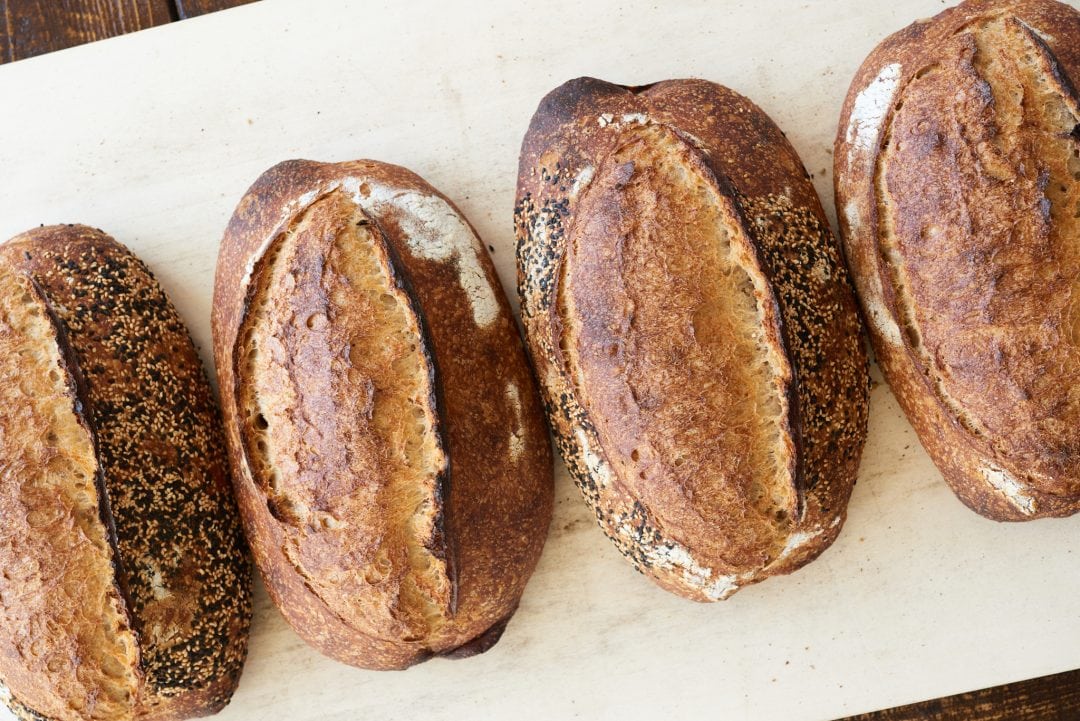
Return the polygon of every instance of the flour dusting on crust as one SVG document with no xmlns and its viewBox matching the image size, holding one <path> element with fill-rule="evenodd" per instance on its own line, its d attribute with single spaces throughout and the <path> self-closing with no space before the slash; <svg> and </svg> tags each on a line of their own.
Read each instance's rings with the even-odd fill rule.
<svg viewBox="0 0 1080 721">
<path fill-rule="evenodd" d="M 352 194 L 356 204 L 375 215 L 397 210 L 399 223 L 411 252 L 418 257 L 436 261 L 454 260 L 457 267 L 459 284 L 468 296 L 476 324 L 482 328 L 491 325 L 500 314 L 496 294 L 481 265 L 479 254 L 483 252 L 478 238 L 461 216 L 443 198 L 420 191 L 395 187 L 373 180 L 352 177 L 344 180 L 341 187 Z"/>
<path fill-rule="evenodd" d="M 988 465 L 980 468 L 980 473 L 993 488 L 1004 496 L 1007 501 L 1023 514 L 1032 515 L 1037 511 L 1036 499 L 1026 493 L 1023 485 L 1009 472 L 996 466 Z"/>
<path fill-rule="evenodd" d="M 846 141 L 855 149 L 862 151 L 868 150 L 878 137 L 881 125 L 887 113 L 901 76 L 901 64 L 892 63 L 883 67 L 873 81 L 857 95 L 854 101 L 846 133 Z"/>
</svg>

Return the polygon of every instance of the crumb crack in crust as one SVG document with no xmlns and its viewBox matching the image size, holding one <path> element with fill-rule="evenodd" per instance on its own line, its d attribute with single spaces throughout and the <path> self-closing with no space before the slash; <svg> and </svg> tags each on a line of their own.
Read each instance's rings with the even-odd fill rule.
<svg viewBox="0 0 1080 721">
<path fill-rule="evenodd" d="M 976 512 L 999 521 L 1070 515 L 1080 509 L 1080 476 L 1075 469 L 1080 446 L 1080 392 L 1072 381 L 1080 364 L 1080 304 L 1075 300 L 1080 282 L 1080 107 L 1073 83 L 1080 69 L 1080 12 L 1051 0 L 970 1 L 902 30 L 881 43 L 861 66 L 848 94 L 837 135 L 834 176 L 843 240 L 880 365 L 925 448 L 959 498 Z"/>
<path fill-rule="evenodd" d="M 96 571 L 113 581 L 131 632 L 116 639 L 127 656 L 126 660 L 70 626 L 74 640 L 43 633 L 21 662 L 45 664 L 44 677 L 63 668 L 58 656 L 47 650 L 51 644 L 59 654 L 67 643 L 84 657 L 85 670 L 100 667 L 107 676 L 116 677 L 130 666 L 127 694 L 105 691 L 114 702 L 104 704 L 102 692 L 87 686 L 83 700 L 68 692 L 70 680 L 53 678 L 68 709 L 29 709 L 39 703 L 14 688 L 12 708 L 49 718 L 183 718 L 215 712 L 229 702 L 244 663 L 251 611 L 250 569 L 237 511 L 230 490 L 221 424 L 198 355 L 183 323 L 148 269 L 128 250 L 99 231 L 81 226 L 53 226 L 30 231 L 0 246 L 5 272 L 37 289 L 61 351 L 50 377 L 71 374 L 72 410 L 92 435 L 82 466 L 75 462 L 76 439 L 61 431 L 25 441 L 43 445 L 45 474 L 34 480 L 35 464 L 23 466 L 10 480 L 74 489 L 71 497 L 100 513 L 100 530 L 111 535 L 111 572 Z M 60 589 L 41 589 L 44 615 L 62 613 L 67 603 L 54 594 Z M 79 546 L 57 550 L 58 563 L 71 564 L 87 585 L 89 569 L 67 559 Z M 62 533 L 64 512 L 40 528 Z M 97 474 L 99 487 L 96 499 L 85 481 Z M 72 596 L 69 603 L 93 602 Z"/>
<path fill-rule="evenodd" d="M 603 530 L 633 565 L 665 588 L 696 600 L 717 600 L 766 577 L 794 570 L 817 556 L 839 533 L 866 432 L 868 389 L 867 363 L 848 275 L 811 183 L 793 149 L 768 117 L 745 98 L 706 81 L 668 81 L 633 90 L 584 77 L 561 86 L 543 99 L 523 142 L 515 210 L 518 287 L 523 322 L 559 450 Z M 759 396 L 741 397 L 742 386 L 760 389 Z M 756 463 L 745 460 L 765 450 Z"/>
</svg>

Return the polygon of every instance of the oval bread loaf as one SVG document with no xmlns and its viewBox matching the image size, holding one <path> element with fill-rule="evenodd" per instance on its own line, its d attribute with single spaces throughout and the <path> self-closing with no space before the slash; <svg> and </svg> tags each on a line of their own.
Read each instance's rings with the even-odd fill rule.
<svg viewBox="0 0 1080 721">
<path fill-rule="evenodd" d="M 988 518 L 1015 521 L 1080 511 L 1080 288 L 1080 106 L 1074 84 L 1080 81 L 1080 12 L 1048 0 L 980 1 L 963 4 L 892 35 L 871 53 L 853 81 L 842 114 L 835 149 L 836 196 L 845 246 L 879 363 L 924 446 L 962 502 Z"/>
<path fill-rule="evenodd" d="M 143 263 L 104 233 L 81 225 L 36 228 L 0 246 L 0 495 L 0 692 L 19 718 L 62 721 L 188 718 L 216 712 L 227 703 L 237 684 L 245 657 L 251 610 L 251 571 L 231 490 L 220 421 L 198 354 L 176 311 Z"/>
<path fill-rule="evenodd" d="M 637 568 L 668 590 L 699 601 L 724 599 L 741 587 L 803 566 L 830 545 L 840 531 L 866 433 L 868 389 L 867 363 L 850 282 L 817 196 L 796 153 L 770 119 L 746 98 L 708 81 L 678 80 L 632 89 L 585 77 L 564 84 L 542 100 L 523 142 L 519 171 L 516 220 L 519 294 L 526 335 L 561 452 L 604 531 Z"/>
<path fill-rule="evenodd" d="M 372 161 L 331 164 L 292 160 L 265 172 L 241 201 L 222 242 L 216 278 L 213 321 L 217 367 L 240 504 L 255 557 L 273 599 L 291 625 L 316 649 L 346 663 L 372 669 L 400 669 L 435 655 L 466 656 L 486 650 L 499 639 L 538 560 L 552 515 L 553 487 L 551 450 L 538 395 L 515 324 L 491 262 L 472 228 L 449 201 L 411 171 Z"/>
</svg>

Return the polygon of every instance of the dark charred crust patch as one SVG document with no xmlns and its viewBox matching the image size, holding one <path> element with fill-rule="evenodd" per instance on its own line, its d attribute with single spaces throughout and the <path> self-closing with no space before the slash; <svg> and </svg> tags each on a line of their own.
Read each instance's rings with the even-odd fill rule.
<svg viewBox="0 0 1080 721">
<path fill-rule="evenodd" d="M 452 659 L 459 659 L 468 658 L 488 651 L 500 640 L 516 608 L 509 615 L 495 623 L 483 633 L 467 643 L 454 649 L 439 654 L 440 656 Z"/>
</svg>

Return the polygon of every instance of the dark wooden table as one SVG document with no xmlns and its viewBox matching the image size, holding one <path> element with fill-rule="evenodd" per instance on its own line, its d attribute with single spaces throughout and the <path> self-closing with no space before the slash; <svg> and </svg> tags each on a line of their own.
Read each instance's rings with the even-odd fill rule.
<svg viewBox="0 0 1080 721">
<path fill-rule="evenodd" d="M 0 63 L 10 62 L 49 52 L 247 3 L 253 0 L 0 0 Z"/>
<path fill-rule="evenodd" d="M 0 0 L 0 64 L 248 3 L 255 0 Z M 841 721 L 1080 721 L 1080 671 L 1072 671 L 853 717 Z"/>
</svg>

